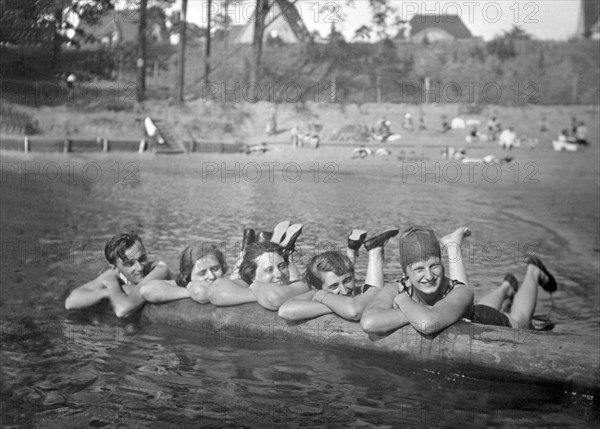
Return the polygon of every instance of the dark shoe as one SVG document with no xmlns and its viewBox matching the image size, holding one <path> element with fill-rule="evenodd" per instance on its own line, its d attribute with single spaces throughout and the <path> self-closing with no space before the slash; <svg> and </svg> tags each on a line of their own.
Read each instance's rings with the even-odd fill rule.
<svg viewBox="0 0 600 429">
<path fill-rule="evenodd" d="M 399 230 L 391 230 L 387 231 L 364 242 L 364 246 L 367 251 L 379 247 L 383 248 L 389 239 L 394 237 L 399 234 Z"/>
<path fill-rule="evenodd" d="M 367 231 L 356 229 L 354 229 L 351 234 L 348 238 L 348 248 L 355 251 L 359 250 L 365 240 L 367 235 Z"/>
<path fill-rule="evenodd" d="M 508 282 L 513 290 L 513 295 L 517 292 L 519 285 L 518 281 L 515 276 L 511 273 L 507 273 L 504 278 L 504 281 Z"/>
<path fill-rule="evenodd" d="M 250 244 L 254 243 L 256 240 L 256 235 L 254 230 L 250 228 L 246 228 L 243 233 L 243 237 L 241 249 L 242 251 Z"/>
<path fill-rule="evenodd" d="M 261 231 L 260 233 L 259 231 L 257 238 L 257 242 L 267 242 L 271 240 L 272 236 L 272 232 L 266 231 Z"/>
<path fill-rule="evenodd" d="M 543 289 L 549 293 L 554 293 L 557 289 L 557 284 L 553 276 L 546 268 L 539 258 L 535 256 L 530 256 L 527 261 L 527 264 L 531 264 L 536 266 L 544 273 L 547 278 L 546 282 L 539 284 Z"/>
<path fill-rule="evenodd" d="M 531 320 L 531 326 L 533 330 L 542 331 L 546 331 L 551 330 L 555 327 L 555 323 L 550 320 L 548 316 L 540 315 L 534 315 Z"/>
<path fill-rule="evenodd" d="M 279 244 L 283 241 L 284 237 L 286 234 L 286 232 L 290 226 L 290 222 L 288 221 L 283 221 L 276 225 L 276 227 L 274 228 L 271 240 L 274 243 Z"/>
<path fill-rule="evenodd" d="M 285 235 L 285 239 L 279 244 L 284 248 L 284 252 L 288 254 L 294 252 L 295 248 L 295 243 L 297 239 L 301 233 L 303 228 L 303 224 L 294 224 L 288 228 Z"/>
</svg>

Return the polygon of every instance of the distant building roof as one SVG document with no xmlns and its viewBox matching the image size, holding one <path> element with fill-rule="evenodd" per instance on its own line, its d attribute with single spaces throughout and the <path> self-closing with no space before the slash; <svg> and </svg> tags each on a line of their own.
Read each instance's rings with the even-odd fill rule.
<svg viewBox="0 0 600 429">
<path fill-rule="evenodd" d="M 121 10 L 119 11 L 109 11 L 103 15 L 95 25 L 91 25 L 82 21 L 79 25 L 79 28 L 83 29 L 87 35 L 91 36 L 98 42 L 114 45 L 127 42 L 135 42 L 138 36 L 139 22 L 140 21 L 139 10 Z M 168 41 L 168 36 L 165 22 L 163 14 L 153 8 L 149 8 L 147 14 L 147 34 L 154 41 L 159 43 Z"/>
<path fill-rule="evenodd" d="M 581 0 L 581 4 L 579 28 L 580 35 L 584 37 L 597 39 L 600 30 L 599 26 L 600 8 L 600 1 L 596 0 Z"/>
<path fill-rule="evenodd" d="M 396 40 L 408 40 L 416 42 L 420 42 L 427 38 L 428 41 L 462 39 L 465 39 L 474 37 L 458 15 L 438 14 L 427 14 L 423 15 L 417 14 L 406 24 L 401 28 Z"/>
<path fill-rule="evenodd" d="M 279 39 L 284 43 L 305 43 L 309 41 L 311 36 L 302 19 L 302 17 L 294 3 L 287 0 L 276 0 L 267 15 L 265 22 L 268 25 L 265 30 L 263 38 L 267 41 L 270 37 Z M 254 31 L 254 19 L 240 28 L 235 38 L 231 33 L 230 40 L 240 44 L 251 44 Z"/>
</svg>

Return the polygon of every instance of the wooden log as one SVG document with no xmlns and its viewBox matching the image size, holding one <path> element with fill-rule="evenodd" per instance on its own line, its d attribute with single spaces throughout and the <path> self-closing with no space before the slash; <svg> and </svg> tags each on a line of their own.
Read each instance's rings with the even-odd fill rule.
<svg viewBox="0 0 600 429">
<path fill-rule="evenodd" d="M 545 385 L 566 390 L 596 394 L 600 384 L 599 339 L 556 333 L 514 329 L 459 322 L 430 338 L 420 334 L 409 325 L 386 336 L 371 339 L 361 328 L 359 323 L 347 321 L 335 315 L 328 315 L 296 324 L 289 324 L 274 312 L 266 310 L 256 304 L 249 304 L 232 307 L 219 307 L 199 304 L 189 299 L 163 304 L 146 304 L 141 317 L 146 322 L 164 324 L 196 331 L 210 332 L 230 338 L 285 342 L 294 341 L 312 344 L 316 346 L 364 350 L 391 355 L 400 355 L 415 361 L 456 365 L 464 373 L 481 377 L 498 378 Z"/>
</svg>

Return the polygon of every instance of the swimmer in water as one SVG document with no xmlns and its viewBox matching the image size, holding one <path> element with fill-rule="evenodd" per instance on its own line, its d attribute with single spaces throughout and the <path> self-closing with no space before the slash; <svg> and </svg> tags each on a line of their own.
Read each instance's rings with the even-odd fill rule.
<svg viewBox="0 0 600 429">
<path fill-rule="evenodd" d="M 141 238 L 134 232 L 115 235 L 106 244 L 104 253 L 110 267 L 93 280 L 74 289 L 66 299 L 65 306 L 66 310 L 86 308 L 96 304 L 105 299 L 109 299 L 117 317 L 127 317 L 143 306 L 145 301 L 140 292 L 142 286 L 152 280 L 169 280 L 175 277 L 167 265 L 163 261 L 153 262 L 149 261 Z"/>
<path fill-rule="evenodd" d="M 308 291 L 308 286 L 300 280 L 294 264 L 289 261 L 289 255 L 285 250 L 284 244 L 281 245 L 267 241 L 249 244 L 246 248 L 239 269 L 239 279 L 218 278 L 209 286 L 208 297 L 211 303 L 218 306 L 230 306 L 253 302 L 257 302 L 266 309 L 277 310 L 284 302 L 293 297 Z"/>
<path fill-rule="evenodd" d="M 190 298 L 200 303 L 208 303 L 208 288 L 216 279 L 224 277 L 227 272 L 227 265 L 225 257 L 217 245 L 208 243 L 185 247 L 180 258 L 180 270 L 175 280 L 152 280 L 142 286 L 140 292 L 143 298 L 149 302 L 158 303 Z"/>
<path fill-rule="evenodd" d="M 338 251 L 328 251 L 315 256 L 308 262 L 304 278 L 311 290 L 287 301 L 279 308 L 279 316 L 287 320 L 299 320 L 312 318 L 327 314 L 334 313 L 346 319 L 358 321 L 366 307 L 372 300 L 383 283 L 383 249 L 388 240 L 398 234 L 398 230 L 391 230 L 365 241 L 367 232 L 363 230 L 354 230 L 348 238 L 348 244 L 345 255 Z M 365 284 L 361 287 L 356 287 L 354 268 L 358 251 L 364 241 L 364 248 L 368 251 L 368 264 Z"/>
<path fill-rule="evenodd" d="M 363 312 L 361 324 L 364 331 L 370 333 L 382 333 L 391 331 L 410 324 L 422 334 L 432 334 L 458 321 L 473 305 L 473 293 L 461 279 L 466 279 L 462 258 L 451 259 L 454 263 L 447 278 L 441 258 L 441 249 L 433 230 L 427 227 L 413 226 L 402 232 L 400 239 L 400 261 L 404 275 L 399 284 L 377 285 L 381 287 L 380 291 Z M 463 236 L 468 232 L 468 228 L 463 228 L 453 238 L 454 242 L 461 242 Z M 460 255 L 460 244 L 456 250 Z"/>
</svg>

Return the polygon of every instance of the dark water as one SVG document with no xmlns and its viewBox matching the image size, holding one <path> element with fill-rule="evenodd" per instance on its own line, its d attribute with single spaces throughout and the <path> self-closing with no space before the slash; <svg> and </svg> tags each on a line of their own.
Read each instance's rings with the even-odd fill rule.
<svg viewBox="0 0 600 429">
<path fill-rule="evenodd" d="M 159 326 L 142 326 L 103 315 L 67 314 L 62 308 L 66 291 L 89 280 L 104 267 L 102 249 L 106 240 L 118 230 L 138 229 L 151 256 L 160 257 L 176 269 L 179 252 L 193 241 L 222 241 L 232 263 L 244 225 L 266 230 L 284 218 L 305 224 L 296 261 L 301 266 L 313 253 L 343 244 L 350 229 L 361 226 L 373 233 L 414 223 L 434 225 L 439 236 L 466 222 L 475 233 L 464 249 L 471 282 L 479 296 L 495 287 L 508 270 L 523 277 L 527 252 L 534 250 L 551 265 L 561 287 L 553 302 L 541 291 L 536 314 L 550 314 L 558 332 L 599 335 L 595 273 L 582 270 L 557 233 L 498 209 L 493 199 L 461 189 L 429 183 L 404 183 L 398 178 L 363 177 L 339 171 L 330 183 L 310 172 L 295 183 L 278 173 L 254 183 L 234 176 L 206 178 L 200 157 L 164 159 L 135 159 L 134 168 L 117 158 L 77 160 L 98 163 L 104 174 L 98 182 L 83 178 L 72 183 L 39 181 L 17 192 L 29 192 L 32 207 L 47 206 L 37 220 L 46 226 L 36 233 L 38 250 L 17 258 L 4 249 L 3 267 L 12 273 L 3 277 L 1 346 L 2 350 L 2 420 L 4 427 L 221 427 L 306 426 L 427 427 L 552 426 L 589 427 L 599 423 L 587 396 L 515 383 L 465 378 L 457 368 L 417 367 L 408 362 L 364 353 L 326 350 L 295 343 L 277 344 L 210 337 Z M 388 245 L 386 252 L 386 279 L 399 277 L 398 249 Z M 19 209 L 12 206 L 10 227 L 17 236 L 29 226 L 19 220 Z M 3 198 L 11 198 L 12 178 L 3 184 Z M 359 277 L 364 276 L 366 257 L 358 262 Z M 234 161 L 227 167 L 235 171 Z"/>
</svg>

